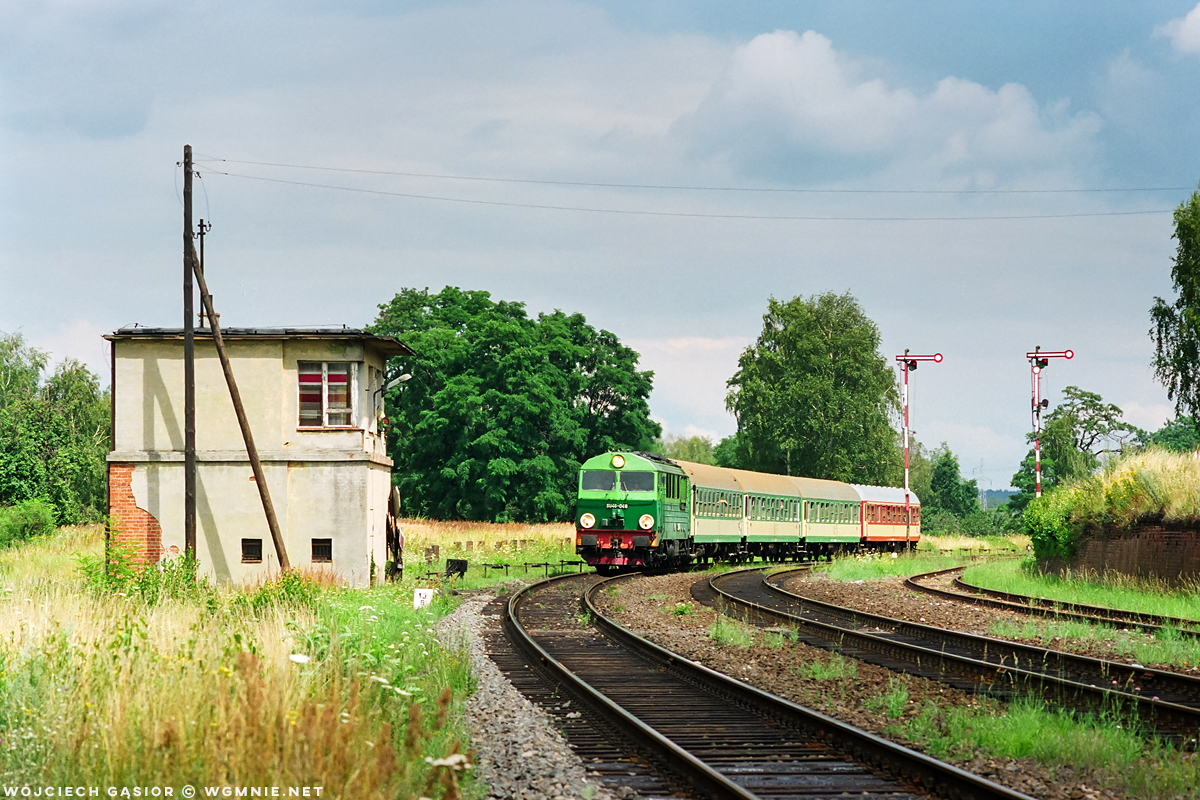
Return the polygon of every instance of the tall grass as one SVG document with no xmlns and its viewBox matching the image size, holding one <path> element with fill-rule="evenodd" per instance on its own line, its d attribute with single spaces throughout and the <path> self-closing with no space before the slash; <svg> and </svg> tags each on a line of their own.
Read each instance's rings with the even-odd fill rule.
<svg viewBox="0 0 1200 800">
<path fill-rule="evenodd" d="M 1003 704 L 984 699 L 978 707 L 957 707 L 941 708 L 930 702 L 913 719 L 894 725 L 890 731 L 921 742 L 929 754 L 939 758 L 968 759 L 981 754 L 1013 759 L 1030 758 L 1052 770 L 1060 766 L 1097 774 L 1101 785 L 1122 789 L 1130 797 L 1152 800 L 1197 797 L 1200 792 L 1200 762 L 1170 743 L 1144 736 L 1138 731 L 1109 720 L 1081 717 L 1049 708 L 1038 701 L 1024 698 Z"/>
<path fill-rule="evenodd" d="M 1028 620 L 1017 623 L 1004 620 L 995 620 L 989 624 L 989 634 L 1000 637 L 1036 641 L 1045 646 L 1059 648 L 1065 639 L 1077 644 L 1092 643 L 1103 646 L 1117 657 L 1123 657 L 1143 665 L 1190 666 L 1200 664 L 1200 639 L 1180 635 L 1177 631 L 1168 628 L 1149 636 L 1141 633 L 1104 625 L 1095 625 L 1078 621 L 1062 621 Z"/>
<path fill-rule="evenodd" d="M 709 638 L 719 646 L 732 646 L 745 649 L 754 646 L 756 642 L 756 631 L 745 624 L 727 617 L 723 614 L 719 614 L 708 631 Z"/>
<path fill-rule="evenodd" d="M 1068 577 L 1039 573 L 1035 559 L 984 562 L 964 570 L 963 580 L 968 583 L 994 590 L 1067 602 L 1140 612 L 1200 621 L 1200 587 L 1193 585 L 1171 587 L 1161 583 L 1115 575 L 1076 574 Z"/>
<path fill-rule="evenodd" d="M 465 656 L 439 650 L 430 627 L 447 606 L 413 610 L 411 591 L 389 587 L 358 591 L 316 587 L 302 594 L 274 583 L 249 593 L 214 589 L 202 599 L 159 597 L 152 604 L 140 595 L 92 590 L 71 561 L 72 549 L 96 556 L 102 546 L 98 528 L 67 530 L 0 555 L 0 632 L 0 742 L 0 768 L 9 784 L 121 786 L 319 785 L 331 797 L 459 797 L 459 759 L 444 759 L 464 748 L 457 719 L 470 686 Z"/>
<path fill-rule="evenodd" d="M 1141 521 L 1160 521 L 1191 524 L 1200 522 L 1200 461 L 1189 454 L 1174 453 L 1155 447 L 1113 459 L 1099 474 L 1061 487 L 1031 502 L 1023 517 L 1024 524 L 1039 558 L 1072 556 L 1082 538 L 1090 529 L 1103 528 L 1126 529 Z"/>
</svg>

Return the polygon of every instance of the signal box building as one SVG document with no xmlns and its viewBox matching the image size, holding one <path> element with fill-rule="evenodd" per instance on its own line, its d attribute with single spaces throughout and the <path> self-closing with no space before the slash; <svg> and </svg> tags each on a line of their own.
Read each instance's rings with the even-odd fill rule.
<svg viewBox="0 0 1200 800">
<path fill-rule="evenodd" d="M 387 357 L 413 352 L 400 341 L 354 329 L 233 329 L 222 332 L 292 567 L 327 573 L 355 587 L 382 579 L 386 556 L 386 521 L 391 465 L 381 424 Z M 109 506 L 114 542 L 129 549 L 138 562 L 152 564 L 185 551 L 184 435 L 184 342 L 182 329 L 125 327 L 105 337 L 111 343 L 113 448 L 108 457 Z M 218 582 L 244 585 L 264 582 L 278 575 L 279 564 L 247 453 L 212 337 L 206 329 L 195 331 L 197 554 L 201 573 Z"/>
</svg>

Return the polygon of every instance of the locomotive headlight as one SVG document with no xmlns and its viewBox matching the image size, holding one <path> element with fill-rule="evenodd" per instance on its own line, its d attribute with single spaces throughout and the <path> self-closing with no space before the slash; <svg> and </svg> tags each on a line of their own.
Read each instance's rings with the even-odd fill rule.
<svg viewBox="0 0 1200 800">
<path fill-rule="evenodd" d="M 654 524 L 654 519 L 652 515 L 648 514 L 644 514 L 639 519 L 639 525 L 641 529 L 648 530 L 652 528 Z"/>
<path fill-rule="evenodd" d="M 580 524 L 583 529 L 591 529 L 595 524 L 595 516 L 590 513 L 585 513 L 580 518 Z"/>
<path fill-rule="evenodd" d="M 611 462 L 612 466 L 617 469 L 623 468 L 625 464 L 625 460 L 623 456 L 619 454 L 617 454 L 612 457 Z"/>
</svg>

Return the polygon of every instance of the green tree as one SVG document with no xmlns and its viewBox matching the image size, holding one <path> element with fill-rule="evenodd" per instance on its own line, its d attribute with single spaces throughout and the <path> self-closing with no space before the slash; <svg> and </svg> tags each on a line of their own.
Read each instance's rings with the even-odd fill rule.
<svg viewBox="0 0 1200 800">
<path fill-rule="evenodd" d="M 910 431 L 909 462 L 909 486 L 911 491 L 917 495 L 923 506 L 933 502 L 936 506 L 931 486 L 934 464 L 927 449 Z M 898 438 L 897 445 L 901 466 L 903 465 L 903 446 L 902 439 Z"/>
<path fill-rule="evenodd" d="M 1047 415 L 1040 440 L 1043 494 L 1063 482 L 1089 476 L 1100 464 L 1100 457 L 1106 453 L 1117 453 L 1147 436 L 1144 432 L 1122 420 L 1123 411 L 1114 404 L 1104 402 L 1099 394 L 1082 390 L 1075 386 L 1068 386 L 1063 390 L 1064 400 Z M 1008 500 L 1011 511 L 1022 512 L 1036 493 L 1035 453 L 1031 448 L 1012 479 L 1012 486 L 1019 491 Z M 1035 437 L 1031 432 L 1026 438 L 1032 443 Z"/>
<path fill-rule="evenodd" d="M 388 393 L 389 453 L 394 461 L 393 479 L 400 488 L 406 513 L 445 519 L 541 522 L 571 517 L 579 464 L 589 456 L 612 449 L 647 448 L 662 432 L 650 418 L 647 400 L 652 384 L 652 372 L 636 370 L 638 355 L 610 333 L 587 325 L 584 316 L 557 311 L 530 319 L 521 303 L 492 300 L 487 292 L 446 287 L 438 293 L 406 288 L 381 307 L 373 331 L 399 337 L 417 353 L 416 357 L 393 359 L 392 368 L 410 373 L 413 379 Z"/>
<path fill-rule="evenodd" d="M 1151 363 L 1157 376 L 1167 388 L 1169 397 L 1174 400 L 1178 414 L 1200 419 L 1200 192 L 1193 192 L 1190 198 L 1174 211 L 1174 238 L 1177 244 L 1171 276 L 1178 297 L 1170 304 L 1156 296 L 1150 313 L 1152 322 L 1150 334 L 1155 344 L 1155 355 Z"/>
<path fill-rule="evenodd" d="M 1111 403 L 1105 403 L 1099 394 L 1082 390 L 1075 386 L 1067 386 L 1063 391 L 1064 399 L 1046 418 L 1046 437 L 1051 447 L 1068 448 L 1072 452 L 1086 454 L 1095 460 L 1083 459 L 1070 470 L 1065 467 L 1068 459 L 1066 449 L 1052 454 L 1060 464 L 1062 477 L 1067 478 L 1086 475 L 1098 465 L 1098 459 L 1101 454 L 1119 452 L 1142 432 L 1138 428 L 1122 421 L 1122 409 Z"/>
<path fill-rule="evenodd" d="M 1187 416 L 1181 416 L 1167 423 L 1160 429 L 1143 437 L 1146 444 L 1154 444 L 1175 452 L 1193 452 L 1200 448 L 1200 438 L 1197 434 L 1198 427 L 1195 419 Z"/>
<path fill-rule="evenodd" d="M 727 407 L 738 421 L 738 449 L 742 467 L 764 471 L 869 484 L 897 483 L 901 469 L 891 422 L 898 416 L 898 393 L 894 374 L 879 350 L 879 331 L 851 295 L 828 293 L 808 298 L 797 297 L 785 302 L 770 298 L 758 340 L 741 354 L 738 370 L 728 382 Z"/>
<path fill-rule="evenodd" d="M 717 466 L 736 469 L 749 469 L 750 456 L 747 451 L 746 438 L 737 433 L 724 438 L 714 446 L 713 453 L 714 462 Z"/>
<path fill-rule="evenodd" d="M 934 510 L 943 510 L 961 519 L 980 512 L 977 481 L 973 480 L 967 481 L 962 479 L 958 460 L 944 441 L 934 455 L 929 485 L 930 503 L 922 497 L 922 507 L 930 506 Z"/>
<path fill-rule="evenodd" d="M 40 374 L 48 360 L 48 355 L 25 345 L 20 335 L 0 336 L 0 380 L 6 388 L 0 398 L 0 504 L 19 504 L 42 498 L 53 504 L 59 522 L 74 523 L 99 519 L 105 506 L 105 456 L 108 446 L 110 424 L 108 394 L 100 389 L 99 378 L 76 360 L 62 362 L 51 376 L 39 387 Z"/>
<path fill-rule="evenodd" d="M 701 436 L 681 437 L 668 435 L 663 442 L 663 452 L 668 458 L 705 464 L 715 464 L 714 445 L 710 438 Z"/>
<path fill-rule="evenodd" d="M 26 344 L 21 333 L 7 334 L 0 332 L 0 408 L 6 405 L 12 400 L 31 397 L 36 393 L 41 375 L 48 362 L 48 354 L 37 350 Z"/>
</svg>

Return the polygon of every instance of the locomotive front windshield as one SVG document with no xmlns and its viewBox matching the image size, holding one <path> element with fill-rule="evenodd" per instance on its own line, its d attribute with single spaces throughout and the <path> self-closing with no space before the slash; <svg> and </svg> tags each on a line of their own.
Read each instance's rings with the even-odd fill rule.
<svg viewBox="0 0 1200 800">
<path fill-rule="evenodd" d="M 654 491 L 654 472 L 646 471 L 627 471 L 620 473 L 620 479 L 621 489 L 625 491 Z"/>
<path fill-rule="evenodd" d="M 582 470 L 581 484 L 580 486 L 581 490 L 611 491 L 615 488 L 616 482 L 616 473 L 611 471 L 593 470 Z"/>
</svg>

